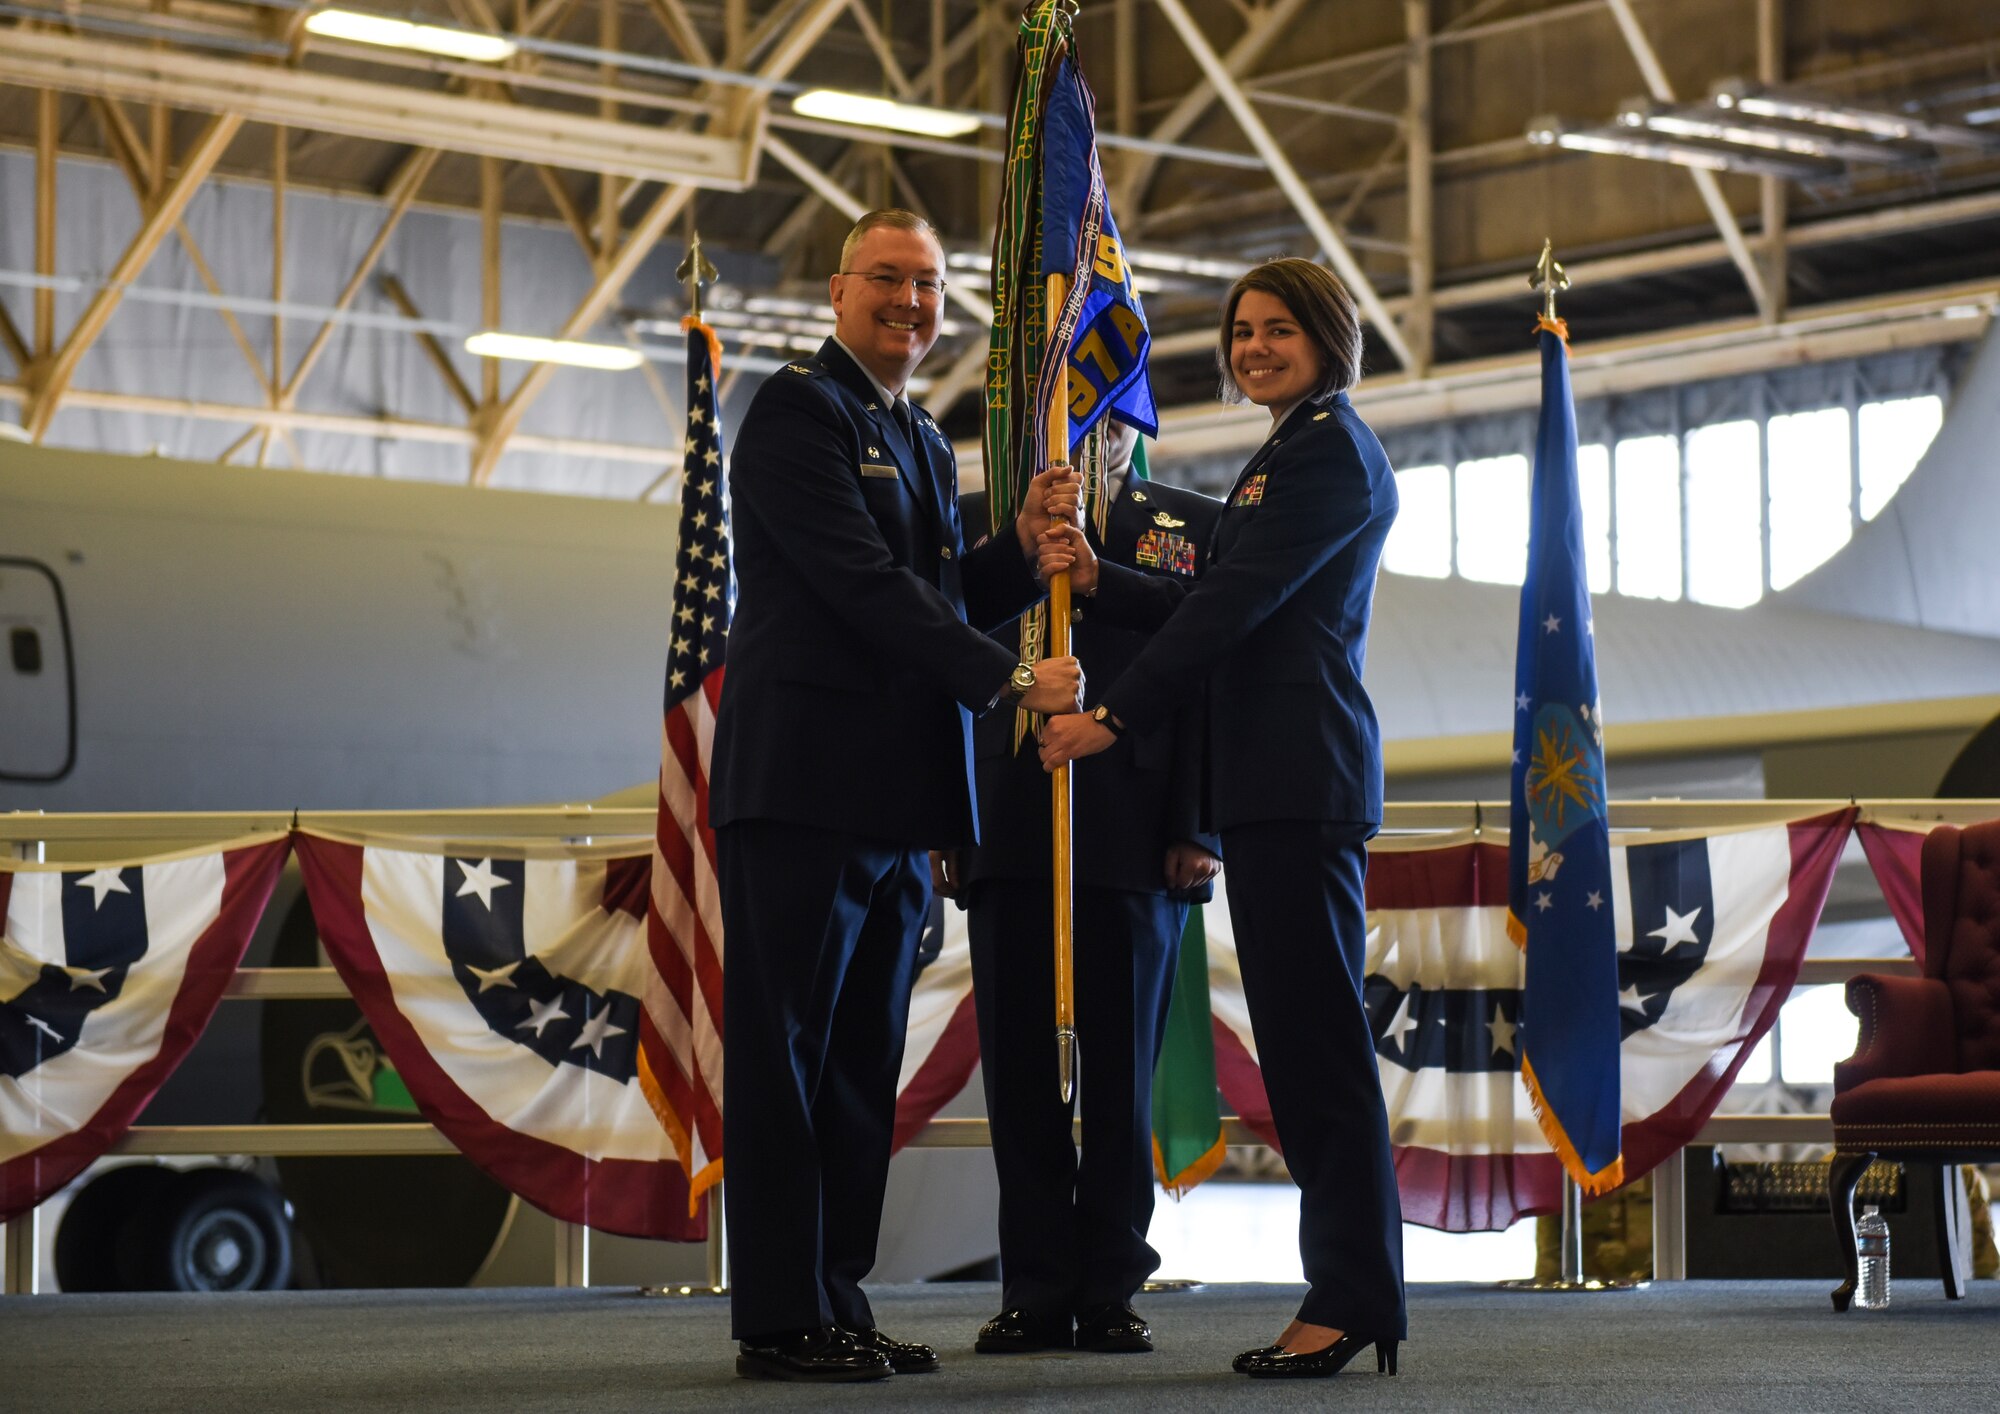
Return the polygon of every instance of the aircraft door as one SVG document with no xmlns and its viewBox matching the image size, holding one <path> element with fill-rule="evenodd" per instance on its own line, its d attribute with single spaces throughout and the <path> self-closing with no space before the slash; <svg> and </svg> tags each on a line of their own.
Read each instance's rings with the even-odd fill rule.
<svg viewBox="0 0 2000 1414">
<path fill-rule="evenodd" d="M 74 676 L 69 627 L 60 583 L 52 572 L 34 560 L 0 557 L 0 781 L 51 782 L 66 776 L 74 765 L 76 725 Z"/>
</svg>

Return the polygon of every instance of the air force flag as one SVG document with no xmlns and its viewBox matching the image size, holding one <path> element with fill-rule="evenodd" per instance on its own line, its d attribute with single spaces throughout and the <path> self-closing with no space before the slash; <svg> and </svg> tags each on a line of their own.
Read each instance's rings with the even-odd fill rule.
<svg viewBox="0 0 2000 1414">
<path fill-rule="evenodd" d="M 0 861 L 0 1147 L 0 1222 L 29 1210 L 97 1159 L 121 1136 L 197 1040 L 239 963 L 286 859 L 288 839 L 274 835 L 225 850 L 208 849 L 155 861 L 65 868 Z"/>
<path fill-rule="evenodd" d="M 559 1219 L 629 1236 L 689 1241 L 704 1237 L 707 1217 L 689 1213 L 686 1181 L 667 1131 L 659 1124 L 636 1078 L 640 1011 L 665 1002 L 643 930 L 650 869 L 648 857 L 501 858 L 377 846 L 300 833 L 297 846 L 321 940 L 423 1113 L 457 1148 L 502 1184 Z"/>
</svg>

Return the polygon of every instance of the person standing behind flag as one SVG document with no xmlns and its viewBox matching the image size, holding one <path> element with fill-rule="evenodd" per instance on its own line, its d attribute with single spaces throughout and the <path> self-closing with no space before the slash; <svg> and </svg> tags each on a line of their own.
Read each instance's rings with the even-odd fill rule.
<svg viewBox="0 0 2000 1414">
<path fill-rule="evenodd" d="M 902 389 L 939 334 L 944 257 L 933 227 L 909 211 L 868 212 L 849 232 L 830 289 L 836 332 L 810 360 L 789 364 L 759 387 L 739 433 L 729 479 L 740 591 L 716 731 L 710 804 L 727 949 L 723 980 L 727 1220 L 732 1266 L 732 1321 L 743 1376 L 799 1380 L 855 1380 L 937 1368 L 934 1350 L 880 1333 L 859 1284 L 874 1264 L 917 941 L 929 902 L 928 848 L 970 844 L 977 837 L 968 740 L 971 714 L 1018 705 L 1048 713 L 1078 705 L 1083 677 L 1074 657 L 1026 664 L 967 623 L 994 625 L 1040 597 L 1032 562 L 1054 516 L 1075 518 L 1078 478 L 1059 469 L 1033 479 L 1014 534 L 965 551 L 951 445 Z"/>
<path fill-rule="evenodd" d="M 1296 1318 L 1271 1346 L 1239 1355 L 1234 1368 L 1257 1377 L 1330 1376 L 1371 1342 L 1389 1373 L 1406 1329 L 1400 1208 L 1374 1043 L 1361 992 L 1366 943 L 1365 844 L 1382 820 L 1380 728 L 1360 679 L 1379 560 L 1399 505 L 1392 469 L 1374 434 L 1351 409 L 1347 391 L 1359 378 L 1361 335 L 1353 299 L 1333 275 L 1310 261 L 1283 258 L 1255 267 L 1232 286 L 1222 310 L 1218 354 L 1225 396 L 1243 396 L 1272 412 L 1272 433 L 1234 482 L 1202 576 L 1194 586 L 1098 564 L 1081 534 L 1063 532 L 1075 589 L 1091 598 L 1086 613 L 1158 631 L 1089 715 L 1062 715 L 1046 724 L 1041 758 L 1047 769 L 1110 748 L 1127 731 L 1142 739 L 1160 728 L 1178 700 L 1209 683 L 1209 823 L 1220 832 L 1230 874 L 1229 905 L 1262 1070 L 1287 1165 L 1301 1188 L 1300 1244 L 1309 1289 Z"/>
<path fill-rule="evenodd" d="M 1189 709 L 1168 730 L 1108 755 L 1076 777 L 1074 859 L 1078 1030 L 1086 1061 L 1081 1158 L 1072 1137 L 1072 1105 L 1061 1099 L 1049 1025 L 1053 989 L 1050 788 L 1033 750 L 1018 741 L 1012 714 L 988 714 L 974 728 L 981 825 L 979 848 L 943 857 L 944 886 L 968 911 L 982 1069 L 1000 1196 L 999 1228 L 1003 1310 L 981 1328 L 974 1348 L 988 1354 L 1071 1348 L 1104 1352 L 1152 1350 L 1150 1329 L 1129 1303 L 1160 1260 L 1146 1241 L 1153 1203 L 1151 1083 L 1189 905 L 1211 896 L 1220 843 L 1200 830 L 1199 726 Z M 1222 507 L 1209 497 L 1133 476 L 1128 469 L 1139 434 L 1114 421 L 1105 479 L 1104 533 L 1092 537 L 1110 561 L 1191 582 Z M 1073 647 L 1096 682 L 1111 682 L 1144 645 L 1145 635 L 1101 621 L 1078 624 Z"/>
</svg>

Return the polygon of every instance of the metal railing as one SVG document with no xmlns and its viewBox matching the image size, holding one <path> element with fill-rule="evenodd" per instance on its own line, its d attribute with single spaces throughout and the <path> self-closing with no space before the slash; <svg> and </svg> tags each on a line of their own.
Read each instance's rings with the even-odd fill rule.
<svg viewBox="0 0 2000 1414">
<path fill-rule="evenodd" d="M 507 838 L 576 842 L 650 841 L 657 821 L 653 808 L 578 806 L 406 811 L 253 811 L 249 812 L 0 814 L 0 843 L 20 858 L 43 861 L 73 853 L 80 846 L 157 846 L 299 830 L 416 838 L 442 845 Z M 261 1157 L 432 1155 L 456 1152 L 433 1125 L 416 1121 L 342 1124 L 133 1126 L 108 1152 L 113 1155 L 157 1157 L 220 1154 Z M 1857 806 L 1864 814 L 1965 825 L 2000 817 L 2000 799 L 1943 801 L 1926 799 L 1697 801 L 1652 799 L 1611 802 L 1610 821 L 1614 832 L 1744 828 Z M 1717 1114 L 1695 1136 L 1701 1144 L 1828 1143 L 1833 1137 L 1828 1115 Z M 1685 1278 L 1684 1179 L 1679 1153 L 1653 1170 L 1655 1279 Z M 275 1001 L 342 998 L 348 989 L 330 968 L 239 968 L 223 999 Z M 1505 802 L 1388 803 L 1384 810 L 1384 834 L 1416 834 L 1479 830 L 1508 819 Z M 0 1254 L 0 1288 L 11 1295 L 39 1288 L 37 1214 L 31 1212 L 6 1225 Z M 1916 973 L 1914 958 L 1902 956 L 1806 960 L 1797 985 L 1832 984 L 1860 972 Z M 990 1148 L 990 1131 L 985 1118 L 935 1119 L 908 1141 L 915 1148 Z M 559 1223 L 556 1285 L 588 1285 L 587 1249 L 582 1228 Z M 1266 1148 L 1264 1141 L 1237 1118 L 1226 1117 L 1223 1137 L 1230 1146 Z"/>
</svg>

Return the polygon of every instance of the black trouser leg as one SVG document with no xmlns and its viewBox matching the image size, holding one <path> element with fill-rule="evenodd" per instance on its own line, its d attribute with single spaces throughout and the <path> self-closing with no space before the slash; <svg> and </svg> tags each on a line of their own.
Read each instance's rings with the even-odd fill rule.
<svg viewBox="0 0 2000 1414">
<path fill-rule="evenodd" d="M 897 1102 L 896 1088 L 904 1054 L 916 948 L 930 901 L 928 855 L 914 852 L 878 884 L 836 1007 L 824 1071 L 813 1111 L 823 1166 L 825 1289 L 837 1324 L 849 1330 L 870 1330 L 875 1322 L 860 1284 L 875 1264 Z"/>
<path fill-rule="evenodd" d="M 1146 1240 L 1156 1194 L 1152 1153 L 1152 1083 L 1186 908 L 1159 895 L 1080 888 L 1076 893 L 1076 972 L 1078 1023 L 1083 1051 L 1082 1144 L 1075 1193 L 1079 1258 L 1076 1310 L 1127 1301 L 1159 1265 L 1159 1256 Z"/>
<path fill-rule="evenodd" d="M 1081 1163 L 1071 1134 L 1072 1107 L 1060 1099 L 1054 1024 L 1050 886 L 1046 882 L 991 880 L 975 885 L 968 903 L 983 1074 L 999 1182 L 1003 1305 L 1051 1318 L 1130 1297 L 1159 1260 L 1144 1238 L 1152 1210 L 1151 1081 L 1185 907 L 1152 895 L 1080 887 L 1075 894 L 1075 960 L 1084 1140 Z"/>
<path fill-rule="evenodd" d="M 717 832 L 717 860 L 728 955 L 724 976 L 727 1222 L 732 1262 L 732 1325 L 739 1340 L 828 1324 L 866 1323 L 867 1308 L 854 1284 L 873 1262 L 916 944 L 929 888 L 924 856 L 892 844 L 766 820 L 730 824 Z"/>
<path fill-rule="evenodd" d="M 1309 1291 L 1299 1313 L 1308 1322 L 1383 1338 L 1401 1338 L 1406 1332 L 1399 1200 L 1376 1056 L 1361 993 L 1366 941 L 1364 828 L 1325 822 L 1267 822 L 1224 831 L 1230 911 L 1262 1074 L 1289 1169 L 1302 1190 L 1300 1244 Z"/>
</svg>

